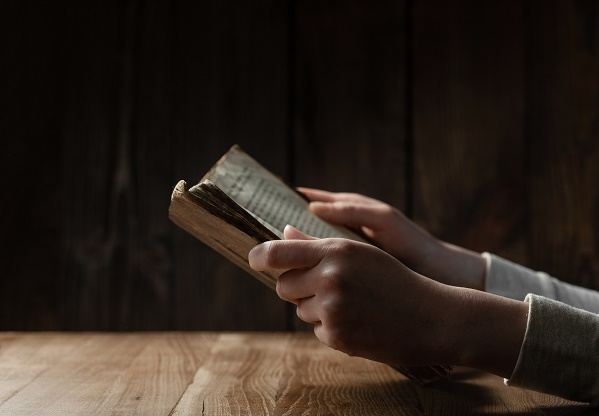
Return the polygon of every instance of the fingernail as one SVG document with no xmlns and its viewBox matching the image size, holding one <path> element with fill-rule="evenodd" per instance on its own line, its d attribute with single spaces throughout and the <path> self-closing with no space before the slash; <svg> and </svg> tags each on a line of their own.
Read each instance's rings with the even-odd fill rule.
<svg viewBox="0 0 599 416">
<path fill-rule="evenodd" d="M 258 244 L 251 249 L 248 254 L 248 260 L 250 267 L 255 268 L 256 263 L 256 259 L 260 257 L 262 253 L 263 249 L 263 244 Z"/>
<path fill-rule="evenodd" d="M 287 224 L 284 229 L 284 235 L 285 239 L 288 239 L 301 238 L 306 235 L 305 234 L 297 228 L 289 224 Z"/>
</svg>

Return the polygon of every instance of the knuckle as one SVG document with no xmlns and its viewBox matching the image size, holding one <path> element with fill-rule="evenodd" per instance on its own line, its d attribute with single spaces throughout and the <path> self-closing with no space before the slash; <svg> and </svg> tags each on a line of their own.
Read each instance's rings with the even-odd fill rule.
<svg viewBox="0 0 599 416">
<path fill-rule="evenodd" d="M 340 268 L 332 265 L 327 267 L 322 271 L 321 276 L 321 287 L 324 293 L 326 293 L 332 296 L 342 294 L 347 288 L 347 283 Z"/>
<path fill-rule="evenodd" d="M 296 271 L 292 270 L 288 270 L 280 275 L 277 279 L 275 289 L 278 296 L 282 299 L 290 302 L 295 301 L 293 294 L 294 281 L 298 278 Z"/>
<path fill-rule="evenodd" d="M 395 213 L 395 208 L 390 205 L 386 204 L 382 204 L 381 210 L 383 214 L 388 216 L 396 214 Z"/>
<path fill-rule="evenodd" d="M 353 265 L 355 264 L 354 259 L 360 255 L 355 244 L 349 240 L 341 239 L 337 239 L 328 246 L 326 255 L 329 259 L 322 267 L 320 271 L 320 283 L 323 290 L 328 293 L 335 293 L 339 294 L 346 293 L 350 287 L 352 281 L 347 277 L 351 276 Z"/>
<path fill-rule="evenodd" d="M 328 249 L 328 254 L 338 256 L 347 254 L 347 252 L 351 250 L 350 240 L 344 239 L 332 239 L 330 244 L 328 246 L 327 251 Z"/>
<path fill-rule="evenodd" d="M 349 202 L 343 201 L 341 201 L 337 203 L 337 208 L 339 212 L 347 216 L 350 216 L 355 213 L 356 209 L 355 205 Z"/>
<path fill-rule="evenodd" d="M 340 192 L 336 194 L 339 199 L 339 202 L 342 202 L 351 198 L 355 197 L 356 194 L 351 192 Z"/>
<path fill-rule="evenodd" d="M 272 266 L 276 265 L 276 262 L 280 252 L 279 245 L 274 241 L 269 241 L 264 244 L 263 260 L 266 266 Z"/>
<path fill-rule="evenodd" d="M 354 192 L 344 192 L 343 195 L 347 200 L 354 201 L 362 199 L 363 197 L 362 195 Z"/>
<path fill-rule="evenodd" d="M 381 218 L 383 218 L 387 221 L 397 217 L 398 212 L 397 209 L 390 205 L 386 204 L 382 204 L 380 208 L 380 214 Z"/>
<path fill-rule="evenodd" d="M 329 247 L 329 254 L 341 260 L 338 267 L 340 268 L 350 260 L 359 254 L 356 244 L 352 241 L 347 239 L 335 239 L 334 243 Z"/>
</svg>

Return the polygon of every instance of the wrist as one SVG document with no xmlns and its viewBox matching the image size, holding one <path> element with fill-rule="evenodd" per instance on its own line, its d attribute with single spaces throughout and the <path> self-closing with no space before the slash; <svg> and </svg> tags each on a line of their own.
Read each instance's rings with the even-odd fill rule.
<svg viewBox="0 0 599 416">
<path fill-rule="evenodd" d="M 402 256 L 396 256 L 410 268 L 420 274 L 444 283 L 442 279 L 439 278 L 441 274 L 441 266 L 444 262 L 446 248 L 443 243 L 429 234 L 425 234 L 415 241 L 413 241 L 413 246 L 418 248 L 413 252 L 406 253 Z"/>
<path fill-rule="evenodd" d="M 487 265 L 486 260 L 481 254 L 446 242 L 439 242 L 440 248 L 438 251 L 438 258 L 437 263 L 440 266 L 437 271 L 439 280 L 451 285 L 474 289 L 484 292 Z"/>
<path fill-rule="evenodd" d="M 446 299 L 451 312 L 446 315 L 447 323 L 441 330 L 445 332 L 439 335 L 439 339 L 447 339 L 446 348 L 443 352 L 446 363 L 480 369 L 503 377 L 510 378 L 517 361 L 526 330 L 528 315 L 528 303 L 514 300 L 470 289 L 453 287 L 447 290 L 451 293 Z"/>
</svg>

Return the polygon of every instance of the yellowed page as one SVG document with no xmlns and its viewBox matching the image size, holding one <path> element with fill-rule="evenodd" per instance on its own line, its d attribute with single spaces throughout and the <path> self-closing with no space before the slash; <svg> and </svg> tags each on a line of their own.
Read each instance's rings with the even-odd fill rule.
<svg viewBox="0 0 599 416">
<path fill-rule="evenodd" d="M 340 237 L 361 240 L 358 236 L 341 227 L 332 225 L 318 218 L 308 210 L 308 202 L 279 178 L 266 169 L 246 153 L 238 148 L 234 148 L 202 179 L 211 181 L 268 228 L 281 238 L 284 227 L 288 224 L 292 225 L 308 235 L 321 238 L 330 237 Z M 194 192 L 192 187 L 189 192 Z"/>
</svg>

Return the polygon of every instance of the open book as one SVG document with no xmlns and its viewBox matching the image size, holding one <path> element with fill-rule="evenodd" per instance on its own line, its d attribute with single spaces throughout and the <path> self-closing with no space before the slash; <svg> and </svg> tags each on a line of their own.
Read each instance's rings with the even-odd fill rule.
<svg viewBox="0 0 599 416">
<path fill-rule="evenodd" d="M 271 240 L 282 239 L 285 225 L 290 224 L 306 234 L 319 238 L 336 237 L 365 241 L 350 229 L 328 223 L 312 214 L 308 208 L 308 201 L 298 192 L 247 154 L 235 144 L 212 168 L 200 181 L 189 188 L 184 180 L 179 181 L 172 193 L 169 217 L 176 224 L 215 250 L 274 290 L 277 278 L 283 271 L 255 271 L 248 264 L 248 253 L 257 244 Z M 425 366 L 423 367 L 400 367 L 396 369 L 413 380 L 425 383 L 445 377 L 451 372 L 451 366 Z"/>
</svg>

